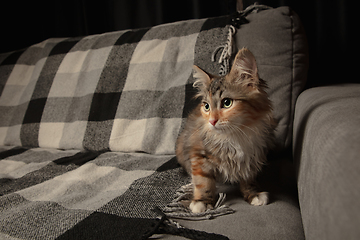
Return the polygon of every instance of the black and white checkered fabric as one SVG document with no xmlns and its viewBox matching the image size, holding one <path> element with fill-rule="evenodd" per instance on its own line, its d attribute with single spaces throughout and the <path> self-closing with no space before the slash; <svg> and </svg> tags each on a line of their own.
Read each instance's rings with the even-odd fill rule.
<svg viewBox="0 0 360 240">
<path fill-rule="evenodd" d="M 189 182 L 189 178 L 184 176 L 174 157 L 175 142 L 189 111 L 194 106 L 192 83 L 192 65 L 196 64 L 211 73 L 218 74 L 221 64 L 211 61 L 211 56 L 216 48 L 225 44 L 229 33 L 228 17 L 185 21 L 145 29 L 121 31 L 78 38 L 50 39 L 23 50 L 0 55 L 0 239 L 137 239 L 155 223 L 156 214 L 152 210 L 155 206 L 164 207 L 172 200 L 175 192 L 179 187 Z"/>
<path fill-rule="evenodd" d="M 192 82 L 192 67 L 194 63 L 216 72 L 217 63 L 211 62 L 211 55 L 215 48 L 225 42 L 228 30 L 226 17 L 218 19 L 187 21 L 145 29 L 123 31 L 85 37 L 84 38 L 50 39 L 21 51 L 15 52 L 3 57 L 0 69 L 0 113 L 0 145 L 7 145 L 64 149 L 80 149 L 99 150 L 108 149 L 112 151 L 133 152 L 144 152 L 154 154 L 174 154 L 174 144 L 187 110 L 183 108 L 192 100 L 188 90 Z"/>
</svg>

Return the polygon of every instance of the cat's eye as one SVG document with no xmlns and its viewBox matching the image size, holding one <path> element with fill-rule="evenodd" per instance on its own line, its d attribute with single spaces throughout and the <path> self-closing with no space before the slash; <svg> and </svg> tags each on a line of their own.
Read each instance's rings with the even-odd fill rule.
<svg viewBox="0 0 360 240">
<path fill-rule="evenodd" d="M 207 112 L 210 110 L 210 105 L 208 103 L 204 102 L 203 105 L 204 110 Z"/>
<path fill-rule="evenodd" d="M 224 108 L 230 108 L 232 106 L 233 102 L 233 100 L 229 98 L 224 98 L 221 103 L 221 107 Z"/>
</svg>

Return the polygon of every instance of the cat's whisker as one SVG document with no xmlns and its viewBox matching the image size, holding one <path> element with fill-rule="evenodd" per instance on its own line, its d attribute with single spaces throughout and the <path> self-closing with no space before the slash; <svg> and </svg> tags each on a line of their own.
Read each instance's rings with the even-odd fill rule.
<svg viewBox="0 0 360 240">
<path fill-rule="evenodd" d="M 252 141 L 251 140 L 251 138 L 241 129 L 240 128 L 240 133 L 244 134 L 242 135 L 245 136 L 248 142 Z"/>
<path fill-rule="evenodd" d="M 236 132 L 240 133 L 247 138 L 248 142 L 249 141 L 251 140 L 249 136 L 241 129 L 241 127 L 231 124 L 227 126 L 229 127 L 228 128 Z"/>
<path fill-rule="evenodd" d="M 240 127 L 244 127 L 254 132 L 255 133 L 257 133 L 254 129 L 250 127 L 243 124 L 239 124 L 242 126 Z"/>
<path fill-rule="evenodd" d="M 190 137 L 192 137 L 192 136 L 197 134 L 200 130 L 201 130 L 203 129 L 199 128 L 197 129 L 193 132 L 192 133 L 191 135 L 190 133 Z"/>
</svg>

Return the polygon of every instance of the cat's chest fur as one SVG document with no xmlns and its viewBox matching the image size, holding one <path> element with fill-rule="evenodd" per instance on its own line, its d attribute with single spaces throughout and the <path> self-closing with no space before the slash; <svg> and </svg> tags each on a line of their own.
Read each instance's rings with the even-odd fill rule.
<svg viewBox="0 0 360 240">
<path fill-rule="evenodd" d="M 263 146 L 265 143 L 263 139 L 256 135 L 248 135 L 245 139 L 243 136 L 234 134 L 233 136 L 218 134 L 207 133 L 203 139 L 204 149 L 214 157 L 210 160 L 216 167 L 217 178 L 222 181 L 238 182 L 242 179 L 247 179 L 252 178 L 257 171 L 253 171 L 260 169 L 264 161 L 265 154 Z"/>
</svg>

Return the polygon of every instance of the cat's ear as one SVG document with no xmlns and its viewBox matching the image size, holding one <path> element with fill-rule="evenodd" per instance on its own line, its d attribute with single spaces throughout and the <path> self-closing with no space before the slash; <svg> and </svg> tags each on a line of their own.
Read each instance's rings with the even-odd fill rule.
<svg viewBox="0 0 360 240">
<path fill-rule="evenodd" d="M 196 88 L 201 88 L 209 85 L 211 80 L 211 76 L 207 73 L 198 67 L 199 66 L 193 65 L 193 76 L 196 80 L 193 85 Z"/>
<path fill-rule="evenodd" d="M 256 90 L 259 83 L 258 69 L 257 66 L 255 58 L 251 51 L 246 48 L 242 48 L 237 54 L 235 58 L 234 62 L 229 75 L 232 80 L 235 81 L 240 84 L 240 83 L 252 89 Z"/>
</svg>

